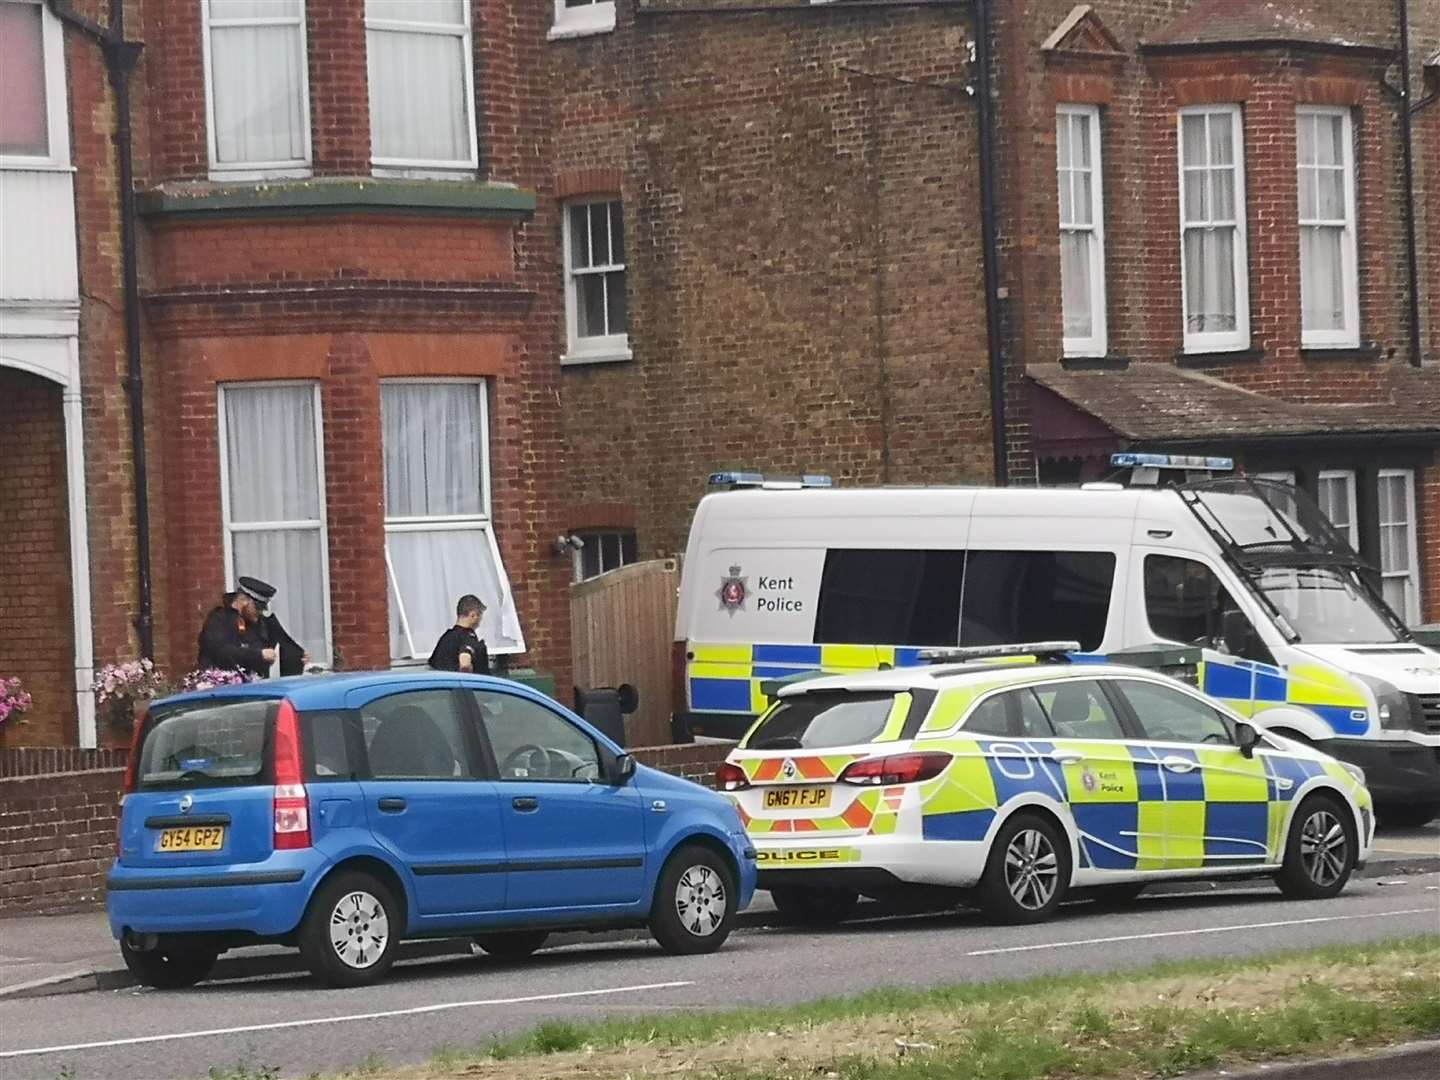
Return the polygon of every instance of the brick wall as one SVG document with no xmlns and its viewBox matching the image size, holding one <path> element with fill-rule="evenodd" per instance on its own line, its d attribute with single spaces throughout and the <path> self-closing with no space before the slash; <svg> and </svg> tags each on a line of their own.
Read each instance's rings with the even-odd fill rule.
<svg viewBox="0 0 1440 1080">
<path fill-rule="evenodd" d="M 18 676 L 34 700 L 33 710 L 24 717 L 12 717 L 0 726 L 0 746 L 22 742 L 28 745 L 59 745 L 77 739 L 67 491 L 65 434 L 60 387 L 38 376 L 7 367 L 0 367 L 0 518 L 0 676 Z"/>
<path fill-rule="evenodd" d="M 105 878 L 113 859 L 123 767 L 32 774 L 32 770 L 51 764 L 123 765 L 124 751 L 78 754 L 64 761 L 54 752 L 11 751 L 0 755 L 0 915 L 55 914 L 103 906 Z M 731 744 L 694 744 L 690 745 L 637 748 L 631 751 L 640 762 L 712 787 L 716 768 L 731 749 Z"/>
</svg>

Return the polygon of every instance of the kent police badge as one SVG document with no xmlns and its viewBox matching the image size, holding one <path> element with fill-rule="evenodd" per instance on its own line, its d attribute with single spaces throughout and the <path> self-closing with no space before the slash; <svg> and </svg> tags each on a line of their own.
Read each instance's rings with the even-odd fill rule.
<svg viewBox="0 0 1440 1080">
<path fill-rule="evenodd" d="M 747 579 L 741 576 L 741 567 L 737 565 L 729 567 L 729 576 L 723 577 L 716 595 L 720 602 L 721 608 L 733 616 L 736 611 L 745 609 L 745 604 L 748 594 Z"/>
</svg>

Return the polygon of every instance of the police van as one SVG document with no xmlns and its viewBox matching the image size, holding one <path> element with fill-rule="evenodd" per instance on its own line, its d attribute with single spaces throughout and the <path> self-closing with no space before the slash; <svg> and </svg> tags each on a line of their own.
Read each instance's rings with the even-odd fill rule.
<svg viewBox="0 0 1440 1080">
<path fill-rule="evenodd" d="M 770 483 L 757 474 L 717 473 L 695 512 L 684 563 L 676 630 L 677 726 L 700 738 L 739 739 L 768 705 L 767 684 L 818 671 L 839 674 L 916 665 L 927 647 L 992 645 L 1058 638 L 1080 642 L 1080 661 L 1177 643 L 1198 647 L 1197 686 L 1258 726 L 1304 742 L 1364 769 L 1370 789 L 1389 821 L 1422 823 L 1440 814 L 1440 654 L 1418 644 L 1379 593 L 1366 566 L 1308 497 L 1290 485 L 1242 476 L 1215 476 L 1234 468 L 1229 459 L 1122 454 L 1112 460 L 1128 481 L 1067 488 L 836 488 L 825 476 Z"/>
</svg>

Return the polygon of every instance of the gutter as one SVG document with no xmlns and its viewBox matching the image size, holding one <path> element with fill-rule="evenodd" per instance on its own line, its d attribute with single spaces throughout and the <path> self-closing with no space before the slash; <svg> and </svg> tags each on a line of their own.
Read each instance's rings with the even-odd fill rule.
<svg viewBox="0 0 1440 1080">
<path fill-rule="evenodd" d="M 136 522 L 138 611 L 134 624 L 138 630 L 143 657 L 154 659 L 154 638 L 147 458 L 143 402 L 137 244 L 137 220 L 134 188 L 130 88 L 130 78 L 140 58 L 144 44 L 125 40 L 124 0 L 110 0 L 110 26 L 103 26 L 73 10 L 70 0 L 48 0 L 57 18 L 94 40 L 101 48 L 116 97 L 117 121 L 115 135 L 119 181 L 122 268 L 127 375 L 125 385 L 130 408 Z"/>
<path fill-rule="evenodd" d="M 1419 269 L 1416 224 L 1416 200 L 1414 178 L 1414 143 L 1412 117 L 1419 105 L 1412 105 L 1412 78 L 1411 74 L 1408 0 L 1397 0 L 1399 32 L 1401 94 L 1400 107 L 1402 157 L 1402 187 L 1405 206 L 1407 265 L 1410 286 L 1407 311 L 1410 342 L 1410 365 L 1417 368 L 1422 366 L 1422 341 L 1419 296 L 1421 281 Z"/>
</svg>

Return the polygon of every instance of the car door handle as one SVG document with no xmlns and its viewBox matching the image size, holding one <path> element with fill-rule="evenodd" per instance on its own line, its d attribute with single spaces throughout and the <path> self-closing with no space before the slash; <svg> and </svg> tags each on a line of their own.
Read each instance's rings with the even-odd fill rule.
<svg viewBox="0 0 1440 1080">
<path fill-rule="evenodd" d="M 1083 752 L 1071 750 L 1057 749 L 1051 752 L 1050 757 L 1052 761 L 1062 764 L 1072 764 L 1077 763 L 1083 760 L 1084 756 Z"/>
<path fill-rule="evenodd" d="M 406 809 L 407 804 L 405 799 L 397 797 L 383 797 L 378 800 L 378 807 L 381 811 L 388 812 L 400 812 Z"/>
<path fill-rule="evenodd" d="M 1198 763 L 1190 759 L 1177 756 L 1168 756 L 1161 760 L 1164 767 L 1176 773 L 1188 773 L 1198 768 Z"/>
<path fill-rule="evenodd" d="M 534 797 L 516 797 L 512 799 L 512 807 L 516 810 L 522 812 L 532 812 L 538 810 L 540 804 L 538 798 Z"/>
</svg>

